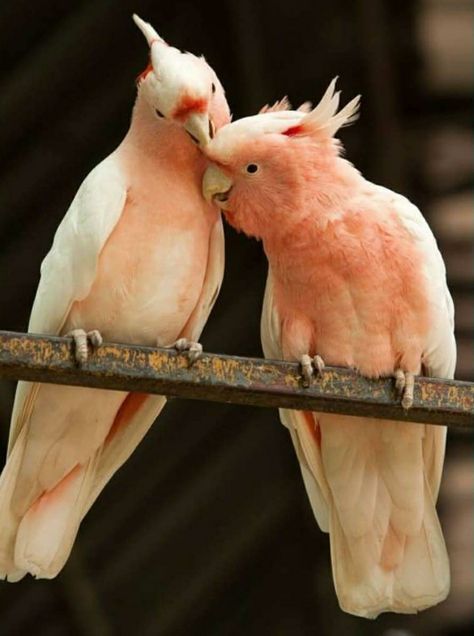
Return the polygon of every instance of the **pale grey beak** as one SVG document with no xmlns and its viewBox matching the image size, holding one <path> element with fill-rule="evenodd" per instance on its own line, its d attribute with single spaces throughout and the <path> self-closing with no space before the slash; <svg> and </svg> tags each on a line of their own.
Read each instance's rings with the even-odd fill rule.
<svg viewBox="0 0 474 636">
<path fill-rule="evenodd" d="M 184 125 L 185 130 L 186 130 L 195 143 L 202 147 L 208 144 L 214 136 L 214 127 L 212 121 L 206 113 L 192 113 L 187 119 Z"/>
<path fill-rule="evenodd" d="M 220 170 L 217 166 L 212 165 L 207 168 L 203 178 L 202 189 L 204 197 L 208 202 L 214 200 L 222 205 L 226 201 L 233 184 L 232 180 Z"/>
</svg>

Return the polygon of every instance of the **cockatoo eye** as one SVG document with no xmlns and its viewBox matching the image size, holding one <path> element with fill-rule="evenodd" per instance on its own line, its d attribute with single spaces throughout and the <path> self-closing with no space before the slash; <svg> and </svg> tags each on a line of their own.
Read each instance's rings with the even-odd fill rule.
<svg viewBox="0 0 474 636">
<path fill-rule="evenodd" d="M 253 163 L 249 163 L 246 167 L 246 172 L 249 174 L 254 174 L 258 172 L 259 168 L 259 167 L 257 164 Z"/>
<path fill-rule="evenodd" d="M 216 90 L 216 86 L 214 82 L 213 84 L 212 82 L 211 87 L 212 94 L 215 94 Z"/>
<path fill-rule="evenodd" d="M 161 118 L 164 118 L 164 115 L 159 110 L 155 108 L 156 115 Z"/>
</svg>

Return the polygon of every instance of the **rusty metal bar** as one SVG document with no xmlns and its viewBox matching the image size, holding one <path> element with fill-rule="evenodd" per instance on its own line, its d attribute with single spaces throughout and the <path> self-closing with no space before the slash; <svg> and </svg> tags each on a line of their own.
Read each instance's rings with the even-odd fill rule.
<svg viewBox="0 0 474 636">
<path fill-rule="evenodd" d="M 373 417 L 384 419 L 474 428 L 474 383 L 419 377 L 416 382 L 413 407 L 407 412 L 402 408 L 391 379 L 369 380 L 348 369 L 329 367 L 307 388 L 303 387 L 298 364 L 294 363 L 210 354 L 205 353 L 190 367 L 187 357 L 172 350 L 117 344 L 105 344 L 91 354 L 86 364 L 79 368 L 74 361 L 70 339 L 6 332 L 0 332 L 0 377 L 41 382 L 160 394 L 171 396 L 270 407 L 281 407 Z"/>
</svg>

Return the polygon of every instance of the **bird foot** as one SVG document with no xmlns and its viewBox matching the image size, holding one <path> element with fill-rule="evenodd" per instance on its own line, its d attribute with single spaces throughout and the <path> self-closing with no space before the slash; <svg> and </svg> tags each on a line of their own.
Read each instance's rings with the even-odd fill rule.
<svg viewBox="0 0 474 636">
<path fill-rule="evenodd" d="M 198 342 L 191 341 L 186 338 L 180 338 L 168 348 L 174 348 L 180 353 L 184 352 L 188 352 L 188 358 L 191 365 L 199 358 L 203 351 L 202 345 Z"/>
<path fill-rule="evenodd" d="M 320 355 L 316 355 L 312 358 L 307 354 L 303 354 L 300 359 L 300 362 L 302 370 L 303 380 L 303 386 L 307 388 L 310 386 L 312 377 L 316 374 L 316 375 L 320 375 L 326 365 Z"/>
<path fill-rule="evenodd" d="M 74 329 L 66 334 L 66 336 L 71 337 L 74 343 L 74 356 L 78 365 L 81 365 L 87 362 L 88 358 L 88 344 L 89 342 L 92 348 L 97 348 L 102 345 L 103 340 L 102 336 L 98 330 L 93 330 L 86 332 L 82 329 Z"/>
<path fill-rule="evenodd" d="M 412 407 L 414 398 L 414 383 L 415 375 L 409 372 L 405 372 L 401 369 L 397 369 L 394 374 L 396 391 L 401 398 L 402 407 L 407 410 Z"/>
</svg>

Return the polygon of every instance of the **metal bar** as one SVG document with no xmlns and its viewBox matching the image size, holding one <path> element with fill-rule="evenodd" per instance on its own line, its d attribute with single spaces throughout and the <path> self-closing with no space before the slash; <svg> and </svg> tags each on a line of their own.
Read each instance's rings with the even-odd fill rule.
<svg viewBox="0 0 474 636">
<path fill-rule="evenodd" d="M 474 428 L 474 383 L 417 377 L 413 407 L 407 411 L 402 408 L 391 379 L 369 380 L 350 370 L 341 368 L 328 368 L 307 388 L 303 387 L 298 363 L 245 358 L 204 353 L 191 367 L 186 356 L 167 349 L 117 344 L 105 344 L 91 354 L 86 364 L 78 369 L 72 354 L 71 339 L 6 332 L 0 332 L 0 376 L 13 379 L 111 389 L 258 406 L 290 408 L 373 417 L 383 419 Z"/>
</svg>

